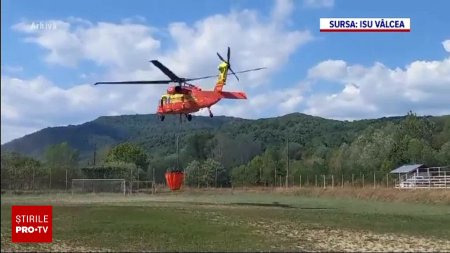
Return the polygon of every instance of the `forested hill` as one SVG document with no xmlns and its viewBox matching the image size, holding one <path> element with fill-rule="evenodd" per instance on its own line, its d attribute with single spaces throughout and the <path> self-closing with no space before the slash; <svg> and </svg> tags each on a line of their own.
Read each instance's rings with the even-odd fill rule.
<svg viewBox="0 0 450 253">
<path fill-rule="evenodd" d="M 103 116 L 89 122 L 79 125 L 73 125 L 57 127 L 49 127 L 9 142 L 2 145 L 2 151 L 11 151 L 38 158 L 42 158 L 46 150 L 49 146 L 61 143 L 66 142 L 73 148 L 79 151 L 81 158 L 91 155 L 94 150 L 100 150 L 108 148 L 120 143 L 128 141 L 137 143 L 149 151 L 153 151 L 157 149 L 165 150 L 164 146 L 167 141 L 172 142 L 176 133 L 181 132 L 183 136 L 187 133 L 195 133 L 203 131 L 214 132 L 225 124 L 232 124 L 235 122 L 244 122 L 247 120 L 236 118 L 219 116 L 212 119 L 208 117 L 194 117 L 194 121 L 188 122 L 183 118 L 183 123 L 180 125 L 178 117 L 166 117 L 165 121 L 161 122 L 155 114 L 138 115 Z"/>
<path fill-rule="evenodd" d="M 438 152 L 445 143 L 450 141 L 450 116 L 428 117 L 413 117 L 417 122 L 409 123 L 405 120 L 406 116 L 354 121 L 350 122 L 325 119 L 297 113 L 274 118 L 251 120 L 221 116 L 212 118 L 197 116 L 190 122 L 185 121 L 180 125 L 178 117 L 167 117 L 163 123 L 154 114 L 144 115 L 105 116 L 84 124 L 73 126 L 47 128 L 2 145 L 2 151 L 13 151 L 26 155 L 41 159 L 49 146 L 66 142 L 73 148 L 79 151 L 81 161 L 86 161 L 91 158 L 95 149 L 99 157 L 106 153 L 110 148 L 119 143 L 130 142 L 138 144 L 152 157 L 165 157 L 172 160 L 175 153 L 175 141 L 177 133 L 180 133 L 180 147 L 183 158 L 187 163 L 193 159 L 201 160 L 210 157 L 221 161 L 227 167 L 235 166 L 248 162 L 254 157 L 261 154 L 268 149 L 277 149 L 281 151 L 286 145 L 286 140 L 289 138 L 291 158 L 300 160 L 322 158 L 328 160 L 345 145 L 349 145 L 361 143 L 372 143 L 374 147 L 378 145 L 389 145 L 393 144 L 379 144 L 383 142 L 395 142 L 404 140 L 396 135 L 409 136 L 407 142 L 413 139 L 425 143 L 430 148 Z M 389 146 L 390 151 L 394 152 L 396 147 Z"/>
</svg>

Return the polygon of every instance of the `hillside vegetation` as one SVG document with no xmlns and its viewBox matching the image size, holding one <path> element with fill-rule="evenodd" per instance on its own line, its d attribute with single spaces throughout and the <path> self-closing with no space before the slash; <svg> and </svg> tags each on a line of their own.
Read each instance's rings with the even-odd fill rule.
<svg viewBox="0 0 450 253">
<path fill-rule="evenodd" d="M 62 127 L 47 128 L 2 145 L 2 180 L 8 177 L 10 168 L 39 166 L 44 176 L 49 167 L 54 167 L 53 173 L 57 173 L 58 168 L 70 168 L 71 175 L 84 172 L 75 169 L 93 165 L 95 152 L 95 165 L 108 164 L 117 167 L 117 162 L 135 165 L 136 172 L 134 176 L 141 180 L 150 179 L 151 170 L 156 169 L 155 175 L 158 181 L 163 181 L 164 170 L 177 168 L 176 138 L 179 134 L 180 148 L 180 167 L 188 172 L 187 183 L 193 186 L 262 185 L 278 185 L 284 181 L 289 168 L 289 182 L 303 175 L 302 180 L 315 175 L 342 175 L 347 181 L 352 174 L 356 175 L 378 173 L 378 180 L 384 180 L 383 176 L 397 166 L 407 163 L 424 163 L 428 165 L 450 165 L 450 116 L 429 117 L 419 117 L 410 111 L 407 116 L 355 121 L 351 122 L 332 120 L 297 113 L 275 118 L 253 120 L 225 117 L 195 117 L 193 121 L 180 124 L 177 117 L 168 117 L 166 121 L 160 122 L 155 115 L 134 115 L 103 117 L 81 125 Z M 21 164 L 31 164 L 30 161 L 17 162 L 21 156 L 33 157 L 34 166 Z M 130 154 L 137 159 L 125 157 Z"/>
</svg>

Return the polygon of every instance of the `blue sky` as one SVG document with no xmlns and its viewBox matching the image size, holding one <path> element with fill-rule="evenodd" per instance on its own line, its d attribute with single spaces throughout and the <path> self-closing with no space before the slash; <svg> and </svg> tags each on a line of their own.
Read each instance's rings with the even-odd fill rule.
<svg viewBox="0 0 450 253">
<path fill-rule="evenodd" d="M 152 58 L 164 59 L 175 72 L 190 76 L 214 74 L 216 61 L 215 51 L 224 52 L 226 45 L 232 45 L 232 58 L 240 68 L 258 67 L 263 63 L 269 64 L 269 71 L 244 78 L 239 84 L 229 84 L 228 90 L 241 89 L 249 93 L 249 100 L 244 103 L 226 102 L 217 105 L 216 114 L 254 118 L 269 117 L 297 111 L 329 118 L 346 119 L 370 118 L 405 114 L 409 109 L 425 114 L 448 114 L 450 105 L 447 101 L 429 103 L 430 99 L 440 101 L 442 95 L 448 95 L 449 52 L 450 28 L 449 1 L 387 1 L 325 0 L 271 1 L 267 0 L 225 1 L 202 0 L 190 1 L 171 0 L 167 1 L 95 1 L 5 0 L 2 4 L 2 143 L 44 127 L 81 123 L 100 116 L 127 113 L 153 113 L 157 97 L 165 90 L 160 88 L 119 88 L 94 90 L 89 84 L 103 79 L 132 78 L 150 78 L 159 76 L 147 62 Z M 411 17 L 411 33 L 319 33 L 319 21 L 320 17 Z M 38 21 L 58 24 L 56 31 L 27 31 L 27 26 Z M 90 47 L 96 40 L 94 33 L 99 33 L 99 40 L 104 39 L 105 52 Z M 47 102 L 43 109 L 50 108 L 47 113 L 32 113 L 30 109 Z M 427 75 L 437 84 L 427 88 Z M 91 109 L 94 102 L 101 103 L 101 109 Z M 28 96 L 19 91 L 30 89 Z M 147 91 L 154 94 L 135 96 Z M 54 111 L 54 107 L 60 107 L 64 112 Z M 395 99 L 396 95 L 403 95 L 402 99 Z M 3 102 L 4 94 L 10 96 Z M 112 29 L 119 34 L 111 35 Z M 144 49 L 138 47 L 141 42 Z"/>
</svg>

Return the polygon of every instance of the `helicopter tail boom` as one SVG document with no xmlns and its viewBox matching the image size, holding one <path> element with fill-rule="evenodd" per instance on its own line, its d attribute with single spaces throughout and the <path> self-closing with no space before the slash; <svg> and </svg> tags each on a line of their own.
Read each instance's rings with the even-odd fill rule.
<svg viewBox="0 0 450 253">
<path fill-rule="evenodd" d="M 221 91 L 220 93 L 222 97 L 222 98 L 229 99 L 247 99 L 247 97 L 245 93 L 243 92 L 227 92 Z"/>
</svg>

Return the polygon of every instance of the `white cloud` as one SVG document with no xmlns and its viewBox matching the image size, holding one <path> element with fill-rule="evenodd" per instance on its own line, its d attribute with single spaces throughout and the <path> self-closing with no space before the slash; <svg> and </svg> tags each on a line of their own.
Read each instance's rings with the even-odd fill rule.
<svg viewBox="0 0 450 253">
<path fill-rule="evenodd" d="M 308 77 L 318 83 L 324 80 L 344 86 L 342 90 L 333 94 L 315 94 L 307 99 L 307 108 L 305 112 L 310 114 L 339 119 L 354 119 L 395 115 L 402 115 L 411 110 L 421 114 L 450 114 L 450 109 L 450 57 L 439 61 L 415 61 L 402 68 L 391 69 L 378 62 L 369 68 L 358 65 L 350 65 L 341 60 L 330 60 L 322 62 L 310 69 Z"/>
<path fill-rule="evenodd" d="M 450 40 L 446 40 L 442 42 L 443 46 L 446 51 L 450 53 Z"/>
<path fill-rule="evenodd" d="M 304 0 L 304 5 L 305 7 L 314 8 L 330 8 L 334 6 L 334 0 Z"/>
<path fill-rule="evenodd" d="M 156 97 L 160 92 L 157 87 L 153 86 L 123 87 L 116 86 L 112 87 L 100 86 L 93 86 L 89 84 L 84 84 L 66 89 L 61 88 L 45 78 L 40 76 L 29 80 L 14 78 L 6 76 L 2 76 L 1 81 L 1 121 L 2 129 L 1 138 L 3 143 L 26 133 L 29 133 L 48 126 L 76 124 L 91 120 L 103 115 L 131 114 L 152 112 L 154 107 L 156 110 L 156 103 L 151 105 L 151 101 L 156 101 Z M 18 127 L 24 131 L 9 131 Z"/>
<path fill-rule="evenodd" d="M 275 6 L 272 11 L 272 20 L 274 20 L 276 22 L 283 22 L 286 18 L 290 16 L 294 9 L 294 2 L 291 0 L 276 0 L 276 2 Z"/>
<path fill-rule="evenodd" d="M 23 72 L 23 67 L 21 66 L 13 66 L 5 65 L 7 66 L 2 65 L 1 67 L 1 71 L 3 72 L 14 73 L 18 73 Z"/>
<path fill-rule="evenodd" d="M 215 115 L 252 116 L 256 110 L 263 113 L 264 108 L 282 110 L 292 109 L 302 101 L 302 96 L 298 93 L 287 90 L 274 93 L 261 92 L 259 86 L 266 85 L 270 75 L 283 66 L 298 48 L 313 39 L 310 31 L 290 30 L 285 27 L 283 20 L 288 19 L 293 7 L 291 1 L 277 1 L 269 19 L 262 17 L 260 13 L 252 10 L 232 11 L 227 14 L 219 14 L 207 17 L 192 24 L 182 23 L 170 23 L 167 28 L 169 46 L 163 49 L 161 45 L 163 40 L 157 37 L 157 29 L 147 25 L 132 23 L 136 20 L 141 23 L 146 20 L 139 17 L 134 17 L 117 24 L 101 22 L 95 24 L 89 21 L 72 17 L 67 20 L 52 20 L 44 22 L 55 24 L 56 29 L 50 30 L 31 29 L 30 23 L 22 22 L 12 26 L 15 30 L 24 33 L 28 42 L 36 44 L 48 51 L 45 57 L 47 62 L 66 66 L 80 66 L 86 59 L 106 68 L 106 72 L 101 75 L 107 80 L 128 80 L 166 78 L 158 69 L 150 66 L 147 60 L 158 59 L 182 77 L 193 77 L 214 74 L 219 60 L 215 55 L 218 50 L 225 57 L 227 45 L 232 48 L 232 66 L 235 71 L 262 66 L 268 67 L 267 70 L 240 75 L 241 82 L 237 83 L 231 76 L 226 90 L 246 90 L 253 98 L 246 101 L 236 100 L 218 104 L 213 109 Z M 69 88 L 60 88 L 64 85 L 55 84 L 43 77 L 20 79 L 9 76 L 2 76 L 2 125 L 7 129 L 12 129 L 16 126 L 23 126 L 23 131 L 16 132 L 12 131 L 2 132 L 2 143 L 43 127 L 81 123 L 103 115 L 146 113 L 155 113 L 157 100 L 167 87 L 163 86 L 95 86 L 83 84 Z M 215 80 L 199 82 L 203 88 L 211 88 Z M 78 74 L 88 81 L 97 73 L 82 73 Z M 29 108 L 40 108 L 35 110 Z"/>
<path fill-rule="evenodd" d="M 94 25 L 90 22 L 82 19 L 70 17 L 68 21 L 54 20 L 43 21 L 44 24 L 53 24 L 54 29 L 33 29 L 33 23 L 23 22 L 17 24 L 13 26 L 14 30 L 28 34 L 26 41 L 37 44 L 49 51 L 46 57 L 46 62 L 68 66 L 77 66 L 80 60 L 86 59 L 101 65 L 120 67 L 132 67 L 136 65 L 136 59 L 140 58 L 142 63 L 142 57 L 154 55 L 160 46 L 160 42 L 152 37 L 153 28 L 140 24 L 135 24 L 125 23 L 119 24 L 105 23 L 101 22 Z"/>
</svg>

